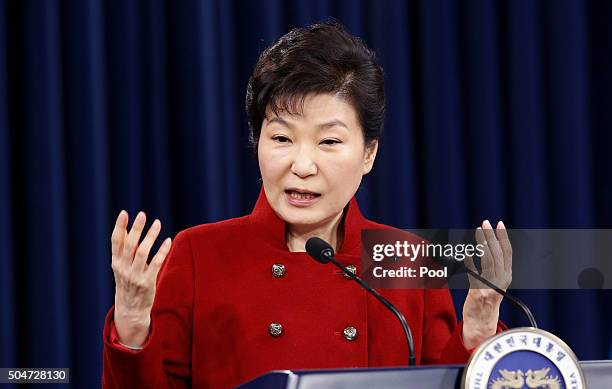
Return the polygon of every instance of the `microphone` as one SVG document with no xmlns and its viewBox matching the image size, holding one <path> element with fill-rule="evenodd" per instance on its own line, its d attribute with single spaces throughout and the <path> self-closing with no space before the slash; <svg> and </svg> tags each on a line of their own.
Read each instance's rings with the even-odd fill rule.
<svg viewBox="0 0 612 389">
<path fill-rule="evenodd" d="M 408 365 L 413 366 L 417 363 L 415 362 L 414 343 L 410 328 L 404 316 L 394 305 L 365 283 L 358 277 L 337 261 L 334 256 L 334 251 L 330 244 L 318 237 L 311 237 L 306 243 L 306 250 L 309 255 L 320 263 L 325 264 L 331 262 L 340 269 L 344 273 L 372 295 L 394 314 L 401 324 L 404 332 L 408 348 Z"/>
<path fill-rule="evenodd" d="M 320 263 L 325 264 L 329 263 L 333 257 L 334 251 L 330 244 L 320 238 L 316 237 L 311 237 L 306 243 L 306 250 L 309 255 Z"/>
</svg>

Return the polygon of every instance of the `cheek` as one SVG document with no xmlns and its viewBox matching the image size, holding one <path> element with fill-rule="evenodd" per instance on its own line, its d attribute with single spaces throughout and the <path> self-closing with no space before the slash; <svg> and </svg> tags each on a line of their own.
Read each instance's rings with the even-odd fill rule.
<svg viewBox="0 0 612 389">
<path fill-rule="evenodd" d="M 338 191 L 350 193 L 352 195 L 357 189 L 361 181 L 363 174 L 363 159 L 356 155 L 347 153 L 347 155 L 343 155 L 342 157 L 336 156 L 325 163 L 326 169 L 326 175 L 333 185 Z"/>
<path fill-rule="evenodd" d="M 258 161 L 261 175 L 268 185 L 274 185 L 277 180 L 281 178 L 281 177 L 287 169 L 287 160 L 286 153 L 281 152 L 278 150 L 273 150 L 262 144 L 258 149 Z"/>
<path fill-rule="evenodd" d="M 341 153 L 329 155 L 326 159 L 325 164 L 328 168 L 328 171 L 338 174 L 337 178 L 341 179 L 346 178 L 353 178 L 357 176 L 361 176 L 363 172 L 363 168 L 364 160 L 363 153 L 361 153 L 356 150 L 347 150 Z"/>
</svg>

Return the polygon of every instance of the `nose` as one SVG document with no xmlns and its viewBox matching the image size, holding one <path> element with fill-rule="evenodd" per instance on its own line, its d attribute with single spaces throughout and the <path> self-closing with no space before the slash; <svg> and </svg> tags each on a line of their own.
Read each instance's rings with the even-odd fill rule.
<svg viewBox="0 0 612 389">
<path fill-rule="evenodd" d="M 302 178 L 317 174 L 317 165 L 315 161 L 314 155 L 314 151 L 307 147 L 302 146 L 297 149 L 295 154 L 291 168 L 292 173 Z"/>
</svg>

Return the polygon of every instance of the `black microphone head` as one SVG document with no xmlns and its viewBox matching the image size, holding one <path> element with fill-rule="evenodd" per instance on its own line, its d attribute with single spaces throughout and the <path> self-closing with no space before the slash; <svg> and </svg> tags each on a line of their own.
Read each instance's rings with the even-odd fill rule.
<svg viewBox="0 0 612 389">
<path fill-rule="evenodd" d="M 330 244 L 318 237 L 311 237 L 306 243 L 306 250 L 309 255 L 319 262 L 325 264 L 329 262 L 334 253 L 334 251 Z"/>
</svg>

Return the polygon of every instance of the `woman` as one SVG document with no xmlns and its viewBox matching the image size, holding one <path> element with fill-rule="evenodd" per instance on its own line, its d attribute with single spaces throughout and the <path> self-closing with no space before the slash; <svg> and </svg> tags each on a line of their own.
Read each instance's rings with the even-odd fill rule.
<svg viewBox="0 0 612 389">
<path fill-rule="evenodd" d="M 128 215 L 121 211 L 112 234 L 112 265 L 116 282 L 115 304 L 106 317 L 103 383 L 106 388 L 232 387 L 273 369 L 360 367 L 402 365 L 408 359 L 400 325 L 383 306 L 333 268 L 315 263 L 305 252 L 305 242 L 315 235 L 331 243 L 340 261 L 359 270 L 361 229 L 391 228 L 364 219 L 354 197 L 364 175 L 372 170 L 384 115 L 384 86 L 382 70 L 366 46 L 336 23 L 325 23 L 291 31 L 261 55 L 248 85 L 246 109 L 264 186 L 251 215 L 196 227 L 180 232 L 172 243 L 167 238 L 147 266 L 148 254 L 162 227 L 156 219 L 139 245 L 145 224 L 145 214 L 139 213 L 128 233 Z M 414 333 L 417 363 L 465 363 L 473 347 L 500 330 L 498 315 L 501 298 L 492 290 L 476 289 L 469 291 L 463 310 L 463 323 L 457 324 L 449 290 L 388 290 L 380 291 L 404 313 Z M 499 240 L 486 220 L 478 239 L 489 247 L 483 266 L 490 274 L 501 274 L 511 263 L 511 250 L 502 224 L 497 225 Z M 510 278 L 493 280 L 506 289 Z"/>
</svg>

